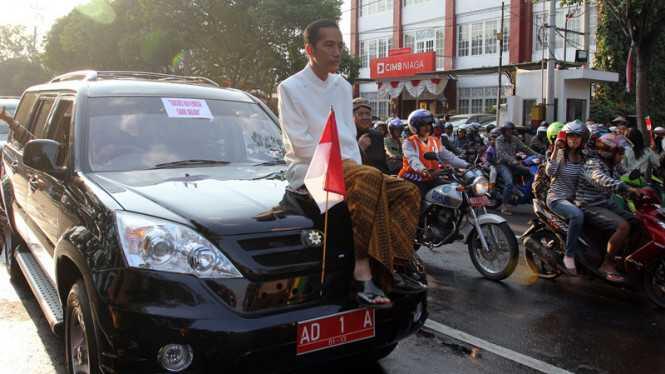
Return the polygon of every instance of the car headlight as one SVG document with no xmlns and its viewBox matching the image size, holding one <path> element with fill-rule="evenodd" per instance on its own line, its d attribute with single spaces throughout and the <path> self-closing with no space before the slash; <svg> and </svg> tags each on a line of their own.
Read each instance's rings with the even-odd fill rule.
<svg viewBox="0 0 665 374">
<path fill-rule="evenodd" d="M 237 269 L 222 252 L 206 239 L 191 228 L 172 222 L 138 214 L 118 211 L 116 217 L 120 242 L 129 267 L 185 274 L 191 274 L 201 278 L 242 278 L 242 274 Z"/>
<path fill-rule="evenodd" d="M 480 196 L 484 195 L 484 194 L 488 193 L 489 189 L 489 184 L 488 180 L 484 177 L 483 176 L 479 176 L 474 180 L 473 184 L 472 184 L 475 195 Z"/>
</svg>

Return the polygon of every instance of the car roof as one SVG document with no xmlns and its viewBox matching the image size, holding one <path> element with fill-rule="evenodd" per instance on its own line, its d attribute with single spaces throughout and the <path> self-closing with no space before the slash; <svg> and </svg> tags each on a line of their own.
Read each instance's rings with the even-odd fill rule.
<svg viewBox="0 0 665 374">
<path fill-rule="evenodd" d="M 39 85 L 31 87 L 25 92 L 71 91 L 83 93 L 89 97 L 147 96 L 160 97 L 180 97 L 249 102 L 254 102 L 247 93 L 239 90 L 203 85 L 155 81 L 136 79 L 111 79 L 96 81 L 64 81 Z"/>
</svg>

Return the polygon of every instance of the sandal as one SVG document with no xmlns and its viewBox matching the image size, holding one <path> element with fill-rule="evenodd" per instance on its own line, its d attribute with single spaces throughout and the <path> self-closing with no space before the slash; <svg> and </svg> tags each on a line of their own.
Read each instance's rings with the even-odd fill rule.
<svg viewBox="0 0 665 374">
<path fill-rule="evenodd" d="M 605 272 L 604 275 L 606 280 L 613 283 L 625 283 L 625 278 L 621 275 L 617 273 L 613 272 Z"/>
<path fill-rule="evenodd" d="M 385 294 L 372 280 L 364 281 L 359 281 L 355 281 L 358 291 L 356 295 L 356 300 L 360 306 L 372 308 L 377 309 L 389 309 L 393 306 L 392 302 L 384 303 L 378 303 L 375 301 L 379 298 L 384 298 L 389 300 Z"/>
<path fill-rule="evenodd" d="M 416 279 L 408 275 L 403 273 L 395 272 L 393 275 L 394 284 L 393 282 L 393 292 L 400 294 L 416 294 L 424 291 L 427 287 Z"/>
</svg>

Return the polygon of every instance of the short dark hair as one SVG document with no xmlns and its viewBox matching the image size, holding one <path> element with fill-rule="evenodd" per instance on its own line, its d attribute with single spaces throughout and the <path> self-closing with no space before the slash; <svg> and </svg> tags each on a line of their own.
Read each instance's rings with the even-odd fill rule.
<svg viewBox="0 0 665 374">
<path fill-rule="evenodd" d="M 320 39 L 320 30 L 323 28 L 335 28 L 338 30 L 340 30 L 339 26 L 336 21 L 328 19 L 321 19 L 311 23 L 305 28 L 304 35 L 304 40 L 305 44 L 309 44 L 315 46 Z"/>
</svg>

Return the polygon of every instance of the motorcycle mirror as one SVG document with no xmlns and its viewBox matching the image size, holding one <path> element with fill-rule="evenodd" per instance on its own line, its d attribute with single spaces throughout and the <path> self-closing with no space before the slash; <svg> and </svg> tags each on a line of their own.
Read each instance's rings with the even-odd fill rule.
<svg viewBox="0 0 665 374">
<path fill-rule="evenodd" d="M 629 177 L 631 179 L 637 179 L 641 177 L 641 174 L 639 169 L 636 169 L 630 172 Z"/>
<path fill-rule="evenodd" d="M 424 158 L 427 160 L 435 161 L 439 159 L 438 158 L 435 152 L 428 152 L 424 153 Z"/>
</svg>

